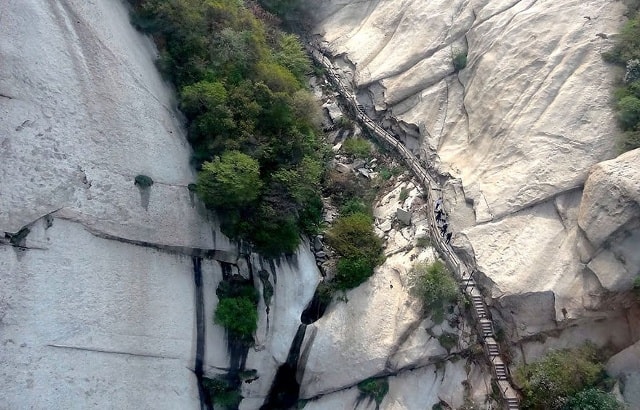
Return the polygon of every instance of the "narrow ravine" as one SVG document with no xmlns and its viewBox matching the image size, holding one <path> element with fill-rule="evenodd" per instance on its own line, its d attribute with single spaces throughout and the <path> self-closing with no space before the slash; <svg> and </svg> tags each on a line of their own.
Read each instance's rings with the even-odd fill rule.
<svg viewBox="0 0 640 410">
<path fill-rule="evenodd" d="M 285 363 L 280 366 L 276 374 L 268 396 L 259 410 L 282 409 L 290 408 L 296 404 L 299 397 L 300 385 L 297 379 L 298 363 L 300 356 L 301 347 L 305 334 L 307 326 L 301 323 L 298 328 L 297 332 L 293 340 Z"/>
</svg>

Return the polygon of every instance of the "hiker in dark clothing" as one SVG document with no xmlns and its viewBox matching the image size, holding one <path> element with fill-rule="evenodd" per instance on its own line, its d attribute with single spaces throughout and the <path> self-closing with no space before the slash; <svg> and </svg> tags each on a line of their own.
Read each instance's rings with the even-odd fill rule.
<svg viewBox="0 0 640 410">
<path fill-rule="evenodd" d="M 441 230 L 442 235 L 444 238 L 446 231 L 447 233 L 448 224 L 445 222 L 442 227 Z"/>
<path fill-rule="evenodd" d="M 451 232 L 450 232 L 446 234 L 446 244 L 449 244 L 451 240 L 452 234 Z"/>
</svg>

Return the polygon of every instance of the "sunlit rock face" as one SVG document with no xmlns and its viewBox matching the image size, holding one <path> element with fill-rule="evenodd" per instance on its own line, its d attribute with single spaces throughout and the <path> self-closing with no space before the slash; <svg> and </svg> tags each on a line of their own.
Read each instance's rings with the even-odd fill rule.
<svg viewBox="0 0 640 410">
<path fill-rule="evenodd" d="M 621 311 L 611 311 L 619 300 L 606 297 L 608 290 L 626 291 L 638 271 L 636 257 L 629 249 L 638 249 L 636 188 L 626 175 L 639 170 L 634 154 L 597 165 L 616 156 L 615 141 L 617 130 L 610 98 L 618 72 L 602 60 L 601 53 L 609 48 L 623 21 L 624 6 L 619 2 L 577 1 L 340 1 L 336 1 L 306 2 L 315 42 L 338 65 L 367 111 L 394 129 L 409 148 L 444 175 L 451 177 L 443 192 L 454 233 L 452 245 L 478 266 L 478 278 L 500 309 L 499 318 L 515 339 L 551 330 L 584 318 L 625 317 Z M 452 60 L 459 54 L 467 54 L 467 67 L 456 71 Z M 621 188 L 613 181 L 618 174 L 625 182 Z M 620 347 L 631 343 L 631 339 L 615 341 Z"/>
<path fill-rule="evenodd" d="M 150 40 L 139 35 L 130 24 L 124 3 L 97 1 L 26 1 L 3 3 L 0 28 L 0 222 L 3 240 L 0 246 L 0 374 L 3 380 L 3 406 L 10 408 L 72 408 L 113 407 L 199 408 L 200 402 L 194 369 L 196 340 L 194 267 L 189 249 L 236 250 L 222 235 L 214 235 L 203 211 L 186 188 L 195 178 L 189 162 L 190 151 L 180 124 L 170 88 L 163 82 L 154 66 L 154 53 Z M 143 189 L 133 183 L 139 173 L 153 178 L 153 186 Z M 221 275 L 216 261 L 203 261 L 206 272 Z M 18 239 L 8 237 L 21 231 Z"/>
<path fill-rule="evenodd" d="M 263 269 L 274 290 L 268 307 L 260 301 L 260 329 L 248 365 L 259 371 L 258 393 L 248 390 L 248 394 L 265 395 L 276 369 L 284 360 L 303 311 L 314 291 L 320 276 L 307 242 L 294 255 L 269 263 L 257 255 L 241 256 L 238 245 L 226 238 L 187 186 L 195 180 L 190 151 L 171 89 L 162 79 L 154 66 L 155 53 L 151 41 L 131 28 L 126 4 L 116 1 L 57 0 L 4 2 L 0 8 L 0 249 L 0 377 L 3 381 L 0 408 L 105 408 L 200 409 L 202 404 L 195 372 L 199 358 L 205 375 L 212 376 L 231 365 L 225 331 L 211 320 L 217 303 L 216 288 L 224 274 L 254 275 L 256 288 L 263 290 L 257 275 Z M 155 182 L 149 188 L 133 184 L 137 175 L 147 175 Z M 203 256 L 198 270 L 193 256 Z"/>
</svg>

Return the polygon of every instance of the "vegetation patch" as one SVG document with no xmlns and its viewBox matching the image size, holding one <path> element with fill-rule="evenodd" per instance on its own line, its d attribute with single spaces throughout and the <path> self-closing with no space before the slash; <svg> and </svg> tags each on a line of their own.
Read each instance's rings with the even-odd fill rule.
<svg viewBox="0 0 640 410">
<path fill-rule="evenodd" d="M 196 191 L 206 205 L 220 214 L 224 233 L 233 238 L 249 241 L 262 255 L 273 256 L 293 252 L 299 244 L 301 233 L 315 233 L 321 221 L 320 185 L 329 151 L 319 140 L 321 111 L 314 97 L 306 88 L 306 75 L 312 71 L 310 62 L 298 38 L 294 35 L 282 32 L 278 27 L 279 19 L 261 8 L 257 3 L 232 0 L 184 0 L 176 1 L 154 0 L 130 0 L 133 6 L 133 21 L 141 30 L 152 35 L 160 52 L 158 65 L 162 73 L 176 85 L 180 106 L 187 120 L 188 138 L 194 149 L 193 162 L 200 171 Z M 296 8 L 295 2 L 269 1 L 269 6 L 279 12 Z"/>
<path fill-rule="evenodd" d="M 152 186 L 154 182 L 152 178 L 148 176 L 140 174 L 135 177 L 135 181 L 134 183 L 142 188 L 146 188 Z"/>
<path fill-rule="evenodd" d="M 446 305 L 454 303 L 458 300 L 460 293 L 456 282 L 452 275 L 442 262 L 438 260 L 430 264 L 420 263 L 414 266 L 409 273 L 410 293 L 419 298 L 422 302 L 425 313 L 430 313 L 437 323 L 442 321 Z"/>
<path fill-rule="evenodd" d="M 460 50 L 456 50 L 453 52 L 452 61 L 455 72 L 458 72 L 465 68 L 466 68 L 467 62 L 467 52 Z"/>
<path fill-rule="evenodd" d="M 225 280 L 220 283 L 216 291 L 219 301 L 214 313 L 214 322 L 219 325 L 223 326 L 228 332 L 230 338 L 241 343 L 249 345 L 253 344 L 253 334 L 257 328 L 258 314 L 257 316 L 258 293 L 249 281 L 243 279 L 233 278 L 230 280 Z"/>
<path fill-rule="evenodd" d="M 640 276 L 638 276 L 634 279 L 632 289 L 638 300 L 640 300 Z"/>
<path fill-rule="evenodd" d="M 387 377 L 384 378 L 370 378 L 360 382 L 357 386 L 362 395 L 368 397 L 376 402 L 378 407 L 388 392 L 389 388 Z"/>
<path fill-rule="evenodd" d="M 539 361 L 518 367 L 515 374 L 516 381 L 521 386 L 524 397 L 522 404 L 523 409 L 585 409 L 590 407 L 579 407 L 584 403 L 601 401 L 607 401 L 608 396 L 592 391 L 582 391 L 591 389 L 604 380 L 605 374 L 601 358 L 592 344 L 586 344 L 579 348 L 559 350 L 548 353 Z"/>
<path fill-rule="evenodd" d="M 636 14 L 626 22 L 621 31 L 612 50 L 602 54 L 605 61 L 618 65 L 625 68 L 625 74 L 619 86 L 614 92 L 619 126 L 621 130 L 617 143 L 620 153 L 640 147 L 640 15 Z M 631 7 L 632 15 L 637 11 L 638 5 L 633 3 Z"/>
<path fill-rule="evenodd" d="M 427 235 L 424 235 L 416 237 L 416 247 L 423 248 L 425 248 L 433 245 L 430 237 Z"/>
<path fill-rule="evenodd" d="M 230 383 L 225 377 L 221 376 L 216 378 L 203 378 L 203 385 L 213 404 L 216 409 L 237 409 L 240 403 L 243 398 L 236 383 Z"/>
<path fill-rule="evenodd" d="M 458 343 L 459 337 L 457 334 L 447 332 L 443 332 L 439 337 L 438 335 L 438 340 L 442 347 L 443 347 L 449 352 L 455 347 L 456 347 Z"/>
<path fill-rule="evenodd" d="M 373 274 L 374 268 L 383 261 L 382 246 L 382 240 L 374 233 L 371 216 L 360 212 L 356 212 L 338 218 L 326 234 L 327 243 L 340 255 L 337 265 L 337 271 L 332 283 L 337 290 L 347 290 L 358 286 Z"/>
<path fill-rule="evenodd" d="M 410 190 L 406 188 L 402 188 L 399 194 L 399 200 L 400 202 L 404 202 L 408 198 Z"/>
<path fill-rule="evenodd" d="M 345 140 L 342 146 L 344 153 L 352 157 L 364 159 L 371 157 L 372 148 L 372 144 L 368 140 L 361 138 L 350 138 Z"/>
</svg>

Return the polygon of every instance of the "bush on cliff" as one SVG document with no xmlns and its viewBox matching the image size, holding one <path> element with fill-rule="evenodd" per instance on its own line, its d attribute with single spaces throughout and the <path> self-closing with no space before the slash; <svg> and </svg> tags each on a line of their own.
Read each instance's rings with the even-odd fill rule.
<svg viewBox="0 0 640 410">
<path fill-rule="evenodd" d="M 424 263 L 417 264 L 409 271 L 409 280 L 410 292 L 421 300 L 425 313 L 430 313 L 433 317 L 441 319 L 447 304 L 456 302 L 459 296 L 459 290 L 456 282 L 452 275 L 442 262 L 438 260 L 430 264 Z"/>
<path fill-rule="evenodd" d="M 617 144 L 620 152 L 628 151 L 640 147 L 640 14 L 636 14 L 625 23 L 619 35 L 613 48 L 602 55 L 605 61 L 625 67 L 625 74 L 621 85 L 614 93 L 619 124 L 622 131 L 619 135 Z M 630 10 L 632 16 L 637 10 L 638 4 L 632 4 Z"/>
<path fill-rule="evenodd" d="M 194 149 L 194 163 L 201 171 L 196 190 L 207 206 L 220 213 L 223 231 L 231 237 L 248 241 L 268 257 L 294 251 L 299 242 L 300 233 L 314 233 L 321 221 L 320 185 L 329 151 L 318 139 L 320 110 L 313 97 L 304 87 L 304 76 L 311 71 L 310 63 L 298 38 L 280 31 L 277 26 L 278 19 L 254 3 L 246 3 L 235 0 L 135 0 L 133 21 L 140 28 L 153 36 L 160 51 L 158 65 L 167 78 L 173 81 L 178 90 L 180 106 L 188 122 L 188 138 Z M 285 10 L 294 3 L 272 2 L 276 10 Z"/>
<path fill-rule="evenodd" d="M 571 397 L 583 390 L 596 385 L 605 376 L 603 366 L 594 346 L 588 343 L 579 348 L 554 351 L 547 354 L 541 360 L 518 367 L 514 378 L 522 388 L 524 399 L 521 406 L 525 409 L 562 409 L 570 403 Z M 576 400 L 583 400 L 580 395 Z"/>
</svg>

